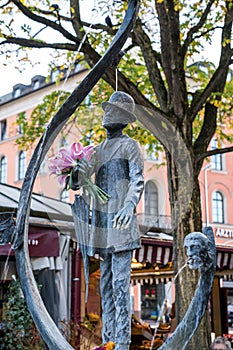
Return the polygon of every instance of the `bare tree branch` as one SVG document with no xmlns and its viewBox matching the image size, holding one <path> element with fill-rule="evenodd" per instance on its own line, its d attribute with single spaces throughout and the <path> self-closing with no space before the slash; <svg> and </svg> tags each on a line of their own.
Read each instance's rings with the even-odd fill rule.
<svg viewBox="0 0 233 350">
<path fill-rule="evenodd" d="M 151 83 L 161 108 L 163 111 L 167 111 L 167 93 L 160 71 L 158 65 L 159 61 L 161 65 L 161 56 L 156 52 L 152 48 L 150 39 L 146 33 L 143 29 L 141 20 L 137 19 L 133 34 L 132 35 L 133 43 L 139 46 L 142 52 L 147 68 Z"/>
<path fill-rule="evenodd" d="M 181 52 L 180 37 L 179 12 L 174 10 L 174 0 L 168 0 L 161 2 L 156 1 L 156 7 L 158 15 L 160 27 L 161 51 L 162 65 L 168 87 L 168 93 L 169 99 L 167 102 L 168 113 L 175 119 L 177 124 L 180 124 L 185 115 L 184 111 L 187 109 L 187 92 L 185 80 L 184 61 Z"/>
<path fill-rule="evenodd" d="M 231 6 L 225 14 L 225 20 L 223 28 L 222 39 L 221 52 L 219 64 L 216 70 L 205 89 L 200 95 L 198 99 L 194 100 L 190 107 L 189 114 L 193 121 L 198 112 L 206 102 L 212 93 L 219 92 L 223 92 L 227 76 L 228 70 L 231 60 L 232 50 L 230 46 L 231 39 L 232 23 L 233 8 Z"/>
<path fill-rule="evenodd" d="M 80 9 L 79 0 L 70 0 L 71 13 L 72 17 L 72 21 L 73 27 L 78 38 L 79 38 L 80 42 L 82 41 L 84 34 L 84 32 L 80 30 L 82 29 L 80 14 Z"/>
<path fill-rule="evenodd" d="M 28 6 L 28 8 L 32 13 L 36 13 L 41 14 L 48 16 L 48 15 L 54 17 L 54 18 L 58 18 L 58 14 L 59 10 L 55 11 L 56 10 L 48 10 L 50 11 L 43 10 L 37 7 L 34 7 Z M 71 18 L 63 15 L 59 13 L 59 16 L 60 20 L 66 21 L 67 22 L 71 22 Z"/>
<path fill-rule="evenodd" d="M 210 150 L 202 153 L 196 160 L 196 162 L 198 162 L 206 158 L 214 155 L 227 153 L 232 152 L 233 152 L 233 146 L 230 147 L 229 147 L 218 149 Z"/>
<path fill-rule="evenodd" d="M 100 30 L 104 31 L 109 34 L 111 35 L 115 35 L 118 29 L 119 28 L 114 29 L 106 25 L 100 23 L 96 24 L 93 24 L 83 21 L 81 22 L 82 26 L 86 27 L 90 27 L 95 30 Z"/>
<path fill-rule="evenodd" d="M 202 165 L 200 161 L 197 160 L 202 160 L 201 156 L 206 150 L 215 132 L 217 124 L 217 109 L 214 105 L 210 103 L 206 103 L 205 108 L 204 121 L 200 132 L 197 139 L 194 144 L 193 147 L 196 163 L 199 167 L 199 171 Z"/>
<path fill-rule="evenodd" d="M 59 49 L 64 50 L 75 51 L 78 49 L 78 45 L 77 44 L 65 43 L 49 43 L 41 41 L 29 39 L 22 38 L 16 37 L 6 37 L 6 39 L 0 43 L 0 45 L 7 44 L 7 43 L 30 48 L 46 48 Z"/>
<path fill-rule="evenodd" d="M 156 7 L 158 15 L 160 27 L 161 48 L 161 60 L 163 69 L 166 79 L 168 86 L 168 90 L 172 92 L 172 81 L 171 68 L 170 70 L 171 64 L 170 43 L 170 41 L 167 28 L 168 28 L 168 20 L 167 13 L 164 2 L 161 3 L 156 1 Z"/>
<path fill-rule="evenodd" d="M 183 57 L 181 53 L 180 34 L 179 12 L 175 10 L 174 1 L 172 0 L 166 0 L 167 6 L 169 33 L 170 46 L 171 66 L 170 68 L 172 76 L 172 89 L 170 93 L 172 106 L 172 111 L 180 124 L 187 113 L 184 112 L 187 110 L 187 90 L 186 85 L 184 65 L 184 61 Z M 190 138 L 192 135 L 186 135 Z"/>
<path fill-rule="evenodd" d="M 221 26 L 216 26 L 208 30 L 204 31 L 200 34 L 199 35 L 195 35 L 195 39 L 199 39 L 206 35 L 207 34 L 208 34 L 215 31 L 217 29 L 223 29 L 223 27 Z"/>
<path fill-rule="evenodd" d="M 193 40 L 193 38 L 194 34 L 198 32 L 203 26 L 204 25 L 212 6 L 215 1 L 216 0 L 210 0 L 205 9 L 198 23 L 190 29 L 188 33 L 182 47 L 182 54 L 184 58 L 188 48 L 188 47 Z"/>
<path fill-rule="evenodd" d="M 79 43 L 80 41 L 77 37 L 73 35 L 65 29 L 59 24 L 44 17 L 36 15 L 36 14 L 32 12 L 25 6 L 23 4 L 20 0 L 12 0 L 12 1 L 25 16 L 38 23 L 41 23 L 59 32 L 67 39 L 73 41 L 71 42 Z"/>
<path fill-rule="evenodd" d="M 0 6 L 0 8 L 4 8 L 5 7 L 10 3 L 10 0 L 8 1 L 4 4 Z"/>
</svg>

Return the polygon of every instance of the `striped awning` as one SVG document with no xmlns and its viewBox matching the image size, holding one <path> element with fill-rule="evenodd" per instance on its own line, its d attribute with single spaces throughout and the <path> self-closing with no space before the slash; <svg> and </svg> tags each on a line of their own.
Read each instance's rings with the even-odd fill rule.
<svg viewBox="0 0 233 350">
<path fill-rule="evenodd" d="M 142 262 L 147 261 L 152 264 L 159 263 L 157 264 L 166 265 L 172 261 L 173 256 L 172 245 L 170 241 L 167 242 L 158 240 L 151 240 L 143 239 L 141 248 L 134 251 L 134 257 L 138 262 Z M 152 268 L 150 271 L 142 269 L 140 270 L 133 270 L 131 276 L 131 283 L 135 286 L 138 282 L 142 285 L 149 284 L 154 284 L 167 283 L 172 281 L 173 277 L 173 270 L 170 269 L 166 270 L 161 269 L 157 270 Z"/>
<path fill-rule="evenodd" d="M 228 250 L 222 250 L 222 249 L 217 247 L 217 259 L 216 264 L 219 269 L 225 269 L 232 270 L 233 268 L 233 249 L 232 251 Z"/>
<path fill-rule="evenodd" d="M 141 248 L 134 251 L 134 258 L 139 262 L 147 261 L 153 264 L 157 263 L 165 265 L 172 261 L 173 255 L 172 242 L 170 241 L 162 241 L 154 239 L 155 240 L 142 239 L 142 246 Z"/>
<path fill-rule="evenodd" d="M 148 261 L 151 263 L 160 263 L 166 265 L 167 263 L 172 261 L 172 257 L 173 253 L 172 252 L 172 247 L 160 246 L 153 246 L 143 245 L 142 248 L 135 251 L 134 256 L 135 259 L 140 262 L 144 261 Z"/>
<path fill-rule="evenodd" d="M 165 265 L 173 261 L 173 251 L 172 242 L 170 241 L 164 242 L 166 241 L 152 240 L 142 240 L 142 247 L 134 252 L 134 258 L 139 262 L 147 261 L 153 264 L 157 263 Z M 233 249 L 228 248 L 219 246 L 217 246 L 217 256 L 216 261 L 217 269 L 223 270 L 221 269 L 233 270 Z"/>
<path fill-rule="evenodd" d="M 172 270 L 169 274 L 169 275 L 166 276 L 161 273 L 161 275 L 156 277 L 150 276 L 146 273 L 146 277 L 145 275 L 138 276 L 134 274 L 131 275 L 131 282 L 134 286 L 135 285 L 138 283 L 139 283 L 142 285 L 148 284 L 153 285 L 163 283 L 165 284 L 169 282 L 172 282 L 173 278 L 172 275 Z"/>
</svg>

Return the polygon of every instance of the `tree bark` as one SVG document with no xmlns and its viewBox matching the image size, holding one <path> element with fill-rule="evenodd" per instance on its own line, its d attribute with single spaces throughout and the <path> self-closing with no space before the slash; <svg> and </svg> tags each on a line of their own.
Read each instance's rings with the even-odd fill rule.
<svg viewBox="0 0 233 350">
<path fill-rule="evenodd" d="M 192 300 L 199 278 L 199 272 L 191 270 L 187 267 L 183 269 L 182 268 L 186 262 L 186 255 L 184 247 L 184 237 L 191 232 L 197 231 L 202 232 L 202 219 L 200 195 L 200 190 L 198 176 L 193 168 L 193 185 L 191 198 L 186 208 L 183 207 L 183 198 L 180 194 L 183 192 L 187 193 L 187 188 L 182 188 L 181 181 L 178 175 L 174 157 L 167 156 L 168 164 L 169 181 L 171 189 L 171 197 L 172 219 L 174 224 L 173 239 L 173 250 L 174 274 L 179 274 L 175 282 L 175 290 L 176 296 L 175 300 L 176 310 L 176 315 L 177 325 L 181 322 Z M 208 350 L 210 346 L 210 320 L 209 313 L 206 312 L 198 329 L 186 348 L 188 350 L 199 349 Z M 187 174 L 184 170 L 183 176 L 187 176 Z"/>
</svg>

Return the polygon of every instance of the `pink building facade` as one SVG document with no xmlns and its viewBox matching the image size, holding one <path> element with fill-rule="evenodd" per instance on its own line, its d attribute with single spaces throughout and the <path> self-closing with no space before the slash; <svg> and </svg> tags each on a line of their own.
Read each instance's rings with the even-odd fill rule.
<svg viewBox="0 0 233 350">
<path fill-rule="evenodd" d="M 166 165 L 160 165 L 164 156 L 162 151 L 154 156 L 148 155 L 145 148 L 143 148 L 145 163 L 145 189 L 137 209 L 138 221 L 140 227 L 145 229 L 142 233 L 142 250 L 135 252 L 135 263 L 140 265 L 139 269 L 132 269 L 132 291 L 133 305 L 137 305 L 137 313 L 141 316 L 144 312 L 145 318 L 151 322 L 156 318 L 156 302 L 161 301 L 167 288 L 166 284 L 171 282 L 173 274 L 172 265 L 172 250 L 171 217 L 168 192 Z M 216 242 L 218 249 L 217 261 L 218 269 L 214 286 L 212 300 L 219 300 L 212 304 L 212 313 L 218 316 L 219 320 L 213 323 L 212 328 L 216 334 L 220 334 L 233 332 L 232 323 L 227 321 L 223 323 L 220 316 L 227 312 L 229 304 L 233 306 L 233 282 L 230 277 L 233 273 L 233 161 L 233 153 L 213 156 L 205 162 L 200 175 L 201 203 L 202 207 L 203 226 L 210 225 L 214 228 Z M 13 88 L 13 93 L 0 97 L 0 183 L 21 188 L 27 166 L 32 156 L 33 148 L 26 151 L 20 150 L 16 144 L 16 140 L 20 135 L 20 128 L 16 123 L 17 116 L 23 112 L 28 119 L 32 111 L 42 101 L 43 97 L 55 90 L 61 89 L 72 91 L 76 85 L 85 76 L 86 72 L 81 66 L 80 70 L 71 75 L 64 86 L 56 86 L 55 81 L 47 84 L 42 76 L 34 77 L 30 86 L 19 84 Z M 64 144 L 64 140 L 60 134 L 53 144 L 38 174 L 33 191 L 42 195 L 69 203 L 74 200 L 74 191 L 65 191 L 59 186 L 56 178 L 49 175 L 48 167 L 49 159 Z M 78 140 L 78 129 L 73 129 L 66 139 L 66 145 Z M 77 285 L 73 284 L 71 304 L 81 307 L 80 300 L 77 300 Z M 147 293 L 151 294 L 151 302 L 148 307 L 140 310 L 138 297 L 140 297 L 143 305 L 143 299 L 148 300 Z M 73 251 L 73 271 L 79 271 L 80 257 Z M 74 319 L 78 320 L 83 317 L 85 310 L 78 309 L 78 313 L 73 309 L 71 313 Z M 211 148 L 217 147 L 214 138 L 211 144 Z M 83 297 L 84 291 L 82 286 L 79 298 Z M 158 268 L 156 278 L 154 272 L 154 268 Z M 90 312 L 95 311 L 90 306 Z M 156 294 L 160 299 L 155 299 Z"/>
</svg>

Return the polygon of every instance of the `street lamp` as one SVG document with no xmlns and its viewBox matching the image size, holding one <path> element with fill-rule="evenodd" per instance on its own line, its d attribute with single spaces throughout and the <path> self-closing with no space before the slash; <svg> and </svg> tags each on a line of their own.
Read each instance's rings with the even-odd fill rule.
<svg viewBox="0 0 233 350">
<path fill-rule="evenodd" d="M 204 181 L 205 197 L 205 203 L 206 219 L 206 226 L 209 226 L 209 213 L 208 196 L 208 188 L 207 175 L 207 171 L 212 168 L 212 163 L 208 163 L 210 164 L 205 165 L 202 170 L 204 171 Z"/>
</svg>

